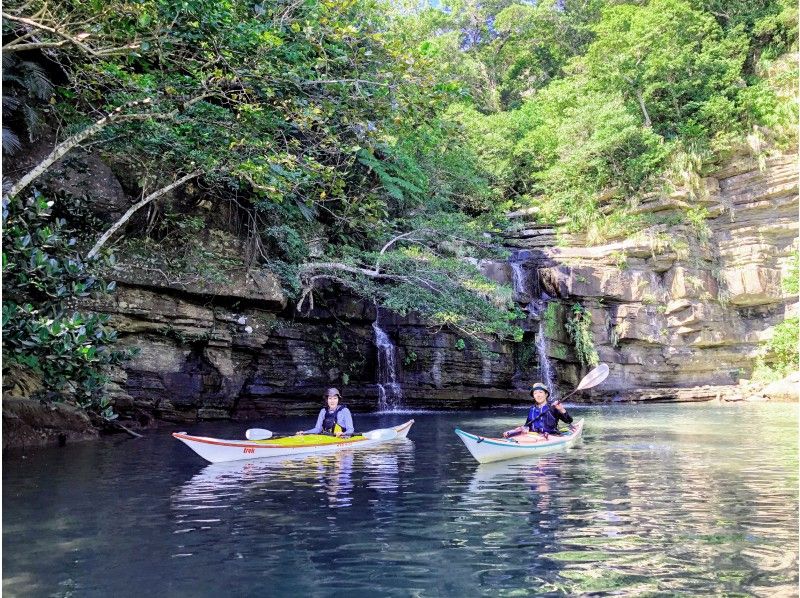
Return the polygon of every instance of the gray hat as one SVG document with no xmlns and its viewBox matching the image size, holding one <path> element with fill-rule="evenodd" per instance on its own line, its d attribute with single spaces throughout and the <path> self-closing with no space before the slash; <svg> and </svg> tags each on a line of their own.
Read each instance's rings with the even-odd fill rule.
<svg viewBox="0 0 800 598">
<path fill-rule="evenodd" d="M 338 389 L 334 388 L 329 388 L 325 393 L 325 398 L 327 398 L 333 396 L 339 396 L 341 399 L 341 395 Z"/>
<path fill-rule="evenodd" d="M 540 382 L 535 382 L 530 388 L 530 395 L 533 396 L 534 391 L 539 390 L 543 391 L 547 393 L 548 397 L 550 396 L 550 390 L 544 384 Z"/>
</svg>

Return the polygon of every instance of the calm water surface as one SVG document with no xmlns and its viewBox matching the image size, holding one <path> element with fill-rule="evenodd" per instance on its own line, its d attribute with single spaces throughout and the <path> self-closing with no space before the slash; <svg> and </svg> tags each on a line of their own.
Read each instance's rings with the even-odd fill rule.
<svg viewBox="0 0 800 598">
<path fill-rule="evenodd" d="M 573 414 L 587 419 L 583 439 L 572 449 L 535 458 L 478 466 L 452 431 L 455 426 L 489 435 L 522 422 L 525 410 L 417 414 L 408 440 L 375 450 L 279 461 L 263 460 L 209 466 L 162 429 L 137 440 L 122 438 L 5 456 L 3 464 L 3 591 L 6 596 L 327 596 L 369 592 L 374 596 L 523 595 L 708 595 L 797 596 L 798 590 L 798 408 L 795 404 L 574 407 Z M 189 432 L 241 438 L 244 426 L 226 423 L 189 426 Z M 360 430 L 400 423 L 409 415 L 389 414 L 356 417 Z M 293 431 L 313 418 L 256 422 L 273 430 Z"/>
</svg>

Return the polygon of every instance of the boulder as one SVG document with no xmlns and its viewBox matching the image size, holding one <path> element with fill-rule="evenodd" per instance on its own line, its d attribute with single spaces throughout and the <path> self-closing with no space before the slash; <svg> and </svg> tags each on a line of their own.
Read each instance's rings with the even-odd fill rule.
<svg viewBox="0 0 800 598">
<path fill-rule="evenodd" d="M 44 403 L 38 400 L 18 397 L 3 397 L 3 450 L 52 445 L 63 445 L 68 442 L 86 441 L 98 438 L 99 433 L 86 413 L 78 407 L 65 403 Z"/>
</svg>

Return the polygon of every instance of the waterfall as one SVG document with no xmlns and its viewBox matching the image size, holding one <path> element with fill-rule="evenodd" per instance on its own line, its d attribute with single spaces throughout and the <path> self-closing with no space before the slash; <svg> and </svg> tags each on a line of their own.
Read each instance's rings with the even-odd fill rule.
<svg viewBox="0 0 800 598">
<path fill-rule="evenodd" d="M 550 390 L 552 398 L 557 398 L 557 392 L 552 367 L 549 360 L 548 351 L 548 343 L 545 334 L 545 321 L 543 317 L 539 322 L 538 332 L 536 339 L 536 344 L 541 380 Z"/>
<path fill-rule="evenodd" d="M 379 324 L 379 314 L 372 325 L 374 332 L 378 364 L 377 378 L 378 394 L 378 411 L 389 411 L 397 409 L 402 401 L 402 388 L 397 382 L 396 355 L 396 348 L 389 337 Z"/>
<path fill-rule="evenodd" d="M 526 331 L 526 339 L 533 328 L 533 323 L 538 321 L 538 331 L 535 338 L 535 343 L 539 366 L 539 378 L 551 391 L 551 397 L 557 397 L 556 378 L 548 353 L 548 340 L 545 334 L 547 305 L 551 298 L 545 290 L 541 278 L 541 274 L 529 251 L 522 250 L 515 253 L 509 260 L 514 294 L 514 299 L 527 314 L 527 319 L 521 324 Z M 516 384 L 522 381 L 522 376 L 530 373 L 517 370 L 514 375 Z M 532 267 L 529 269 L 524 268 L 526 264 Z"/>
<path fill-rule="evenodd" d="M 512 273 L 512 281 L 515 301 L 522 303 L 527 303 L 530 301 L 530 297 L 527 282 L 527 277 L 521 263 L 516 261 L 509 261 Z"/>
</svg>

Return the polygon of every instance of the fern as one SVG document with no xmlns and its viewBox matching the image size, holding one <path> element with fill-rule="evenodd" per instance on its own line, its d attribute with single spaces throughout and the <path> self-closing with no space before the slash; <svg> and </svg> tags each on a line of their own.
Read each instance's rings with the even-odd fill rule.
<svg viewBox="0 0 800 598">
<path fill-rule="evenodd" d="M 22 147 L 19 137 L 10 129 L 4 126 L 2 129 L 2 149 L 5 154 L 12 155 L 19 151 Z"/>
<path fill-rule="evenodd" d="M 383 188 L 385 189 L 389 196 L 399 201 L 404 201 L 409 197 L 419 197 L 425 193 L 422 188 L 403 177 L 397 166 L 390 162 L 378 160 L 374 155 L 367 151 L 361 150 L 358 154 L 358 161 L 376 174 Z"/>
<path fill-rule="evenodd" d="M 3 68 L 2 79 L 4 83 L 2 101 L 4 125 L 3 130 L 3 152 L 10 155 L 19 151 L 23 147 L 19 136 L 25 132 L 29 141 L 33 142 L 36 136 L 42 130 L 43 121 L 36 107 L 37 102 L 47 100 L 53 95 L 54 87 L 43 67 L 34 62 L 21 60 L 15 56 L 4 55 L 2 61 Z"/>
</svg>

